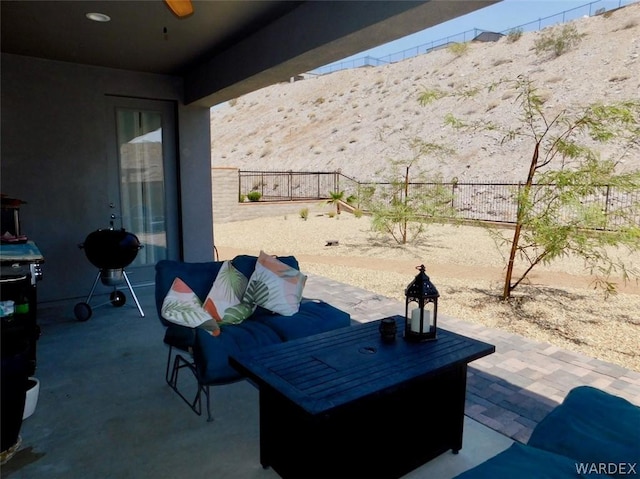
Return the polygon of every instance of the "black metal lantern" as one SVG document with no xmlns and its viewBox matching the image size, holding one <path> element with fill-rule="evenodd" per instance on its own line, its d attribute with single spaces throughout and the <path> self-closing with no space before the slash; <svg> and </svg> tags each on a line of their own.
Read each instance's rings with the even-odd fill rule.
<svg viewBox="0 0 640 479">
<path fill-rule="evenodd" d="M 419 342 L 433 340 L 437 339 L 437 309 L 439 293 L 425 272 L 425 266 L 421 265 L 415 268 L 420 271 L 411 284 L 408 285 L 405 291 L 406 300 L 405 315 L 405 325 L 404 338 L 409 341 Z"/>
</svg>

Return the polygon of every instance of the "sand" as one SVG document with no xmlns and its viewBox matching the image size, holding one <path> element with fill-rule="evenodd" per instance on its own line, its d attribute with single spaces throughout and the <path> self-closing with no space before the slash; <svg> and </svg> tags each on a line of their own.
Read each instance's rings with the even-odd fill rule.
<svg viewBox="0 0 640 479">
<path fill-rule="evenodd" d="M 549 120 L 563 110 L 574 110 L 596 102 L 610 103 L 640 98 L 640 2 L 607 14 L 572 21 L 582 39 L 575 47 L 558 57 L 535 54 L 535 41 L 549 29 L 524 33 L 518 41 L 510 43 L 506 37 L 495 43 L 470 43 L 466 54 L 457 57 L 446 48 L 385 66 L 350 69 L 292 83 L 279 83 L 243 96 L 211 112 L 211 146 L 212 166 L 250 170 L 295 171 L 339 171 L 360 181 L 379 180 L 392 160 L 412 160 L 415 152 L 407 144 L 415 138 L 447 148 L 445 154 L 428 154 L 417 157 L 414 168 L 447 182 L 455 178 L 460 182 L 516 182 L 525 180 L 534 145 L 531 139 L 522 136 L 502 144 L 505 130 L 521 123 L 522 112 L 516 93 L 505 85 L 488 90 L 490 85 L 503 79 L 514 80 L 520 75 L 530 77 L 544 101 L 544 110 Z M 601 157 L 617 161 L 621 171 L 640 168 L 640 154 L 586 143 L 600 151 Z M 448 113 L 466 122 L 491 122 L 501 127 L 495 131 L 458 131 L 444 124 Z M 447 97 L 425 106 L 419 105 L 418 96 L 426 89 L 448 93 L 477 90 L 463 100 Z"/>
</svg>

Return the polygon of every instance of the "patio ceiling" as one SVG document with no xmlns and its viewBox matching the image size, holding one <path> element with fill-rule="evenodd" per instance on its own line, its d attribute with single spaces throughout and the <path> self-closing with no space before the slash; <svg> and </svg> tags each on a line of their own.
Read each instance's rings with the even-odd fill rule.
<svg viewBox="0 0 640 479">
<path fill-rule="evenodd" d="M 197 102 L 205 106 L 213 105 L 369 48 L 490 5 L 500 0 L 398 1 L 302 1 L 276 0 L 194 1 L 194 15 L 181 19 L 175 17 L 162 0 L 123 1 L 103 0 L 43 1 L 3 0 L 1 4 L 1 52 L 53 60 L 135 71 L 178 76 L 184 79 L 185 103 Z M 88 20 L 85 15 L 91 11 L 109 15 L 111 21 L 104 23 Z"/>
<path fill-rule="evenodd" d="M 194 1 L 194 15 L 183 19 L 175 17 L 162 0 L 131 1 L 97 0 L 46 1 L 3 0 L 1 4 L 2 14 L 1 40 L 3 52 L 76 63 L 161 74 L 181 75 L 207 56 L 212 56 L 300 5 L 298 1 Z M 107 14 L 112 20 L 105 23 L 88 20 L 85 15 L 91 12 Z"/>
</svg>

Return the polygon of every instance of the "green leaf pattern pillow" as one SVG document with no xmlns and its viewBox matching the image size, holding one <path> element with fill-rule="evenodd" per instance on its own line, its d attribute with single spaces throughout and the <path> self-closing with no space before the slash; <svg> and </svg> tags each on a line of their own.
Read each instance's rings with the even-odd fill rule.
<svg viewBox="0 0 640 479">
<path fill-rule="evenodd" d="M 215 336 L 219 335 L 220 331 L 216 322 L 208 312 L 203 309 L 201 302 L 197 296 L 185 282 L 179 278 L 175 278 L 169 291 L 165 297 L 161 309 L 161 314 L 164 319 L 173 323 L 192 328 L 199 327 L 203 327 L 208 330 Z"/>
<path fill-rule="evenodd" d="M 225 260 L 206 298 L 203 306 L 204 310 L 210 314 L 219 324 L 237 324 L 248 318 L 256 308 L 251 304 L 243 303 L 242 299 L 246 289 L 248 281 L 246 277 L 234 267 L 230 261 Z"/>
<path fill-rule="evenodd" d="M 261 251 L 257 261 L 255 269 L 250 279 L 243 298 L 243 303 L 255 304 L 273 312 L 285 316 L 290 316 L 298 312 L 303 290 L 307 277 L 299 271 L 287 265 L 276 258 Z"/>
</svg>

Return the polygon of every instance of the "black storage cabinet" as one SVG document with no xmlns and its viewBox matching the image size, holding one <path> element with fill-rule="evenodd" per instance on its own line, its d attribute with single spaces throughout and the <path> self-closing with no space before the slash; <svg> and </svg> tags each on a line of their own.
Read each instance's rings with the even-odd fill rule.
<svg viewBox="0 0 640 479">
<path fill-rule="evenodd" d="M 29 376 L 34 374 L 36 367 L 36 343 L 40 334 L 40 330 L 36 320 L 36 289 L 28 272 L 28 268 L 14 268 L 2 267 L 0 271 L 0 299 L 4 301 L 11 300 L 15 302 L 16 312 L 11 316 L 2 317 L 0 333 L 1 341 L 1 399 L 1 451 L 4 452 L 16 444 L 21 427 Z"/>
</svg>

